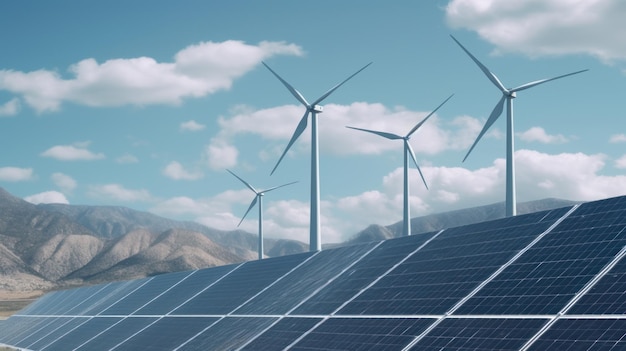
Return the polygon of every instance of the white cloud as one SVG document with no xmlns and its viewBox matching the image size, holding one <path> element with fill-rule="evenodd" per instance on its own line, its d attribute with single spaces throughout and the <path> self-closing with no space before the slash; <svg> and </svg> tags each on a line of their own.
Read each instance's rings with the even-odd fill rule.
<svg viewBox="0 0 626 351">
<path fill-rule="evenodd" d="M 89 142 L 80 142 L 73 145 L 60 145 L 54 146 L 45 151 L 41 153 L 41 156 L 48 157 L 63 161 L 71 161 L 92 160 L 96 160 L 105 158 L 105 155 L 101 153 L 95 153 L 87 149 Z"/>
<path fill-rule="evenodd" d="M 213 139 L 210 144 L 206 146 L 205 151 L 205 156 L 208 161 L 209 167 L 216 170 L 234 167 L 236 165 L 238 154 L 237 148 L 224 141 L 220 139 Z"/>
<path fill-rule="evenodd" d="M 615 167 L 621 169 L 626 169 L 626 155 L 623 155 L 623 156 L 616 160 L 615 163 Z"/>
<path fill-rule="evenodd" d="M 44 192 L 25 197 L 24 200 L 34 204 L 45 204 L 50 203 L 69 204 L 69 202 L 63 193 L 56 191 L 48 191 Z"/>
<path fill-rule="evenodd" d="M 569 0 L 533 0 L 519 1 L 497 0 L 453 0 L 446 7 L 447 22 L 454 28 L 463 28 L 475 31 L 483 38 L 497 46 L 499 51 L 521 52 L 530 56 L 574 54 L 588 54 L 608 63 L 626 59 L 626 38 L 623 34 L 626 29 L 626 3 L 620 0 L 585 1 Z"/>
<path fill-rule="evenodd" d="M 115 161 L 120 164 L 129 164 L 138 163 L 139 161 L 139 159 L 135 156 L 131 154 L 126 153 L 118 157 Z"/>
<path fill-rule="evenodd" d="M 182 131 L 192 131 L 190 132 L 200 131 L 206 128 L 206 126 L 195 121 L 195 120 L 192 120 L 181 123 L 179 129 Z"/>
<path fill-rule="evenodd" d="M 323 151 L 340 155 L 357 154 L 379 154 L 384 152 L 402 150 L 402 146 L 398 141 L 388 140 L 372 134 L 345 128 L 350 126 L 393 133 L 404 136 L 418 123 L 422 121 L 431 111 L 411 111 L 401 107 L 390 109 L 379 103 L 356 102 L 349 105 L 328 104 L 324 106 L 324 113 L 318 122 L 320 147 Z M 240 134 L 256 134 L 267 140 L 280 141 L 276 143 L 269 143 L 266 148 L 283 150 L 287 142 L 291 137 L 304 111 L 302 107 L 293 104 L 255 111 L 241 106 L 234 110 L 232 117 L 220 117 L 218 121 L 220 129 L 220 141 L 229 140 Z M 411 142 L 415 152 L 432 155 L 447 150 L 458 150 L 468 147 L 482 126 L 477 120 L 466 116 L 456 118 L 451 121 L 440 118 L 440 114 L 445 115 L 445 105 L 412 135 Z M 308 149 L 310 142 L 310 127 L 309 125 L 291 149 L 295 151 Z M 260 154 L 268 154 L 267 150 L 260 150 Z"/>
<path fill-rule="evenodd" d="M 31 168 L 7 167 L 0 167 L 0 181 L 16 182 L 30 180 L 34 178 L 33 169 Z"/>
<path fill-rule="evenodd" d="M 612 143 L 621 143 L 626 142 L 626 134 L 616 134 L 611 136 L 609 142 Z"/>
<path fill-rule="evenodd" d="M 126 59 L 111 59 L 101 63 L 92 58 L 85 59 L 69 67 L 69 72 L 73 77 L 65 80 L 55 71 L 43 70 L 24 72 L 9 70 L 0 70 L 0 89 L 20 95 L 27 104 L 39 112 L 56 111 L 65 102 L 97 107 L 104 106 L 167 104 L 180 104 L 184 98 L 201 97 L 230 88 L 234 80 L 249 72 L 263 60 L 276 55 L 303 55 L 299 46 L 282 42 L 262 42 L 257 45 L 250 45 L 243 42 L 230 40 L 222 42 L 203 42 L 186 47 L 176 54 L 173 62 L 159 62 L 149 57 L 141 57 Z"/>
<path fill-rule="evenodd" d="M 518 133 L 521 139 L 528 142 L 533 142 L 535 141 L 547 144 L 554 144 L 565 143 L 569 140 L 564 136 L 560 134 L 556 135 L 548 135 L 543 128 L 539 127 L 533 127 L 528 130 L 524 132 Z"/>
<path fill-rule="evenodd" d="M 517 150 L 516 155 L 517 201 L 523 202 L 551 197 L 579 201 L 591 201 L 626 194 L 626 176 L 606 176 L 601 173 L 606 167 L 606 156 L 601 154 L 589 155 L 578 153 L 548 154 L 530 150 Z M 430 189 L 425 188 L 416 169 L 410 168 L 410 192 L 411 216 L 416 217 L 505 201 L 505 159 L 497 159 L 491 165 L 477 169 L 468 169 L 460 167 L 437 167 L 426 165 L 421 167 Z M 403 168 L 397 168 L 381 178 L 379 186 L 353 195 L 322 201 L 321 209 L 322 243 L 340 242 L 348 239 L 371 224 L 389 225 L 402 220 L 403 180 Z M 153 207 L 152 211 L 162 215 L 182 216 L 214 228 L 225 230 L 234 230 L 254 195 L 246 188 L 239 191 L 228 191 L 209 198 L 194 199 L 189 197 L 180 197 L 163 201 Z M 264 200 L 264 229 L 267 237 L 293 239 L 308 243 L 309 237 L 309 202 L 291 199 L 289 193 L 281 194 L 276 193 Z M 239 228 L 256 234 L 258 223 L 253 210 Z M 626 155 L 623 161 L 626 166 Z"/>
<path fill-rule="evenodd" d="M 171 161 L 165 168 L 162 173 L 167 177 L 176 180 L 195 180 L 199 179 L 203 177 L 203 173 L 198 171 L 194 172 L 186 170 L 179 162 Z"/>
<path fill-rule="evenodd" d="M 142 189 L 136 190 L 132 189 L 128 189 L 119 184 L 106 184 L 102 185 L 94 185 L 89 187 L 88 195 L 95 198 L 127 202 L 147 202 L 153 199 L 149 191 Z"/>
<path fill-rule="evenodd" d="M 15 115 L 19 112 L 20 108 L 20 101 L 16 97 L 0 106 L 0 117 L 5 116 L 11 116 Z"/>
<path fill-rule="evenodd" d="M 54 173 L 50 176 L 55 185 L 65 192 L 71 193 L 75 188 L 76 188 L 77 184 L 76 180 L 69 176 L 62 173 Z"/>
</svg>

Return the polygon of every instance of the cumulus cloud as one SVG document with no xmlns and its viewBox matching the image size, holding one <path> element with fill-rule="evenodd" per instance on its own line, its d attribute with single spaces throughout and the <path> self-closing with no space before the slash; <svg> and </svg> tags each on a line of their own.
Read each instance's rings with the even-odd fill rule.
<svg viewBox="0 0 626 351">
<path fill-rule="evenodd" d="M 76 180 L 72 178 L 72 177 L 62 173 L 52 173 L 51 178 L 55 185 L 65 192 L 70 193 L 76 188 L 77 184 Z"/>
<path fill-rule="evenodd" d="M 379 103 L 356 102 L 349 105 L 329 104 L 324 106 L 324 113 L 320 118 L 318 123 L 320 143 L 320 147 L 323 151 L 339 155 L 358 154 L 378 154 L 390 151 L 394 152 L 403 146 L 378 136 L 346 128 L 350 126 L 393 133 L 404 136 L 417 124 L 423 120 L 431 111 L 411 111 L 401 107 L 389 108 Z M 218 121 L 220 128 L 220 141 L 231 140 L 238 135 L 254 134 L 268 140 L 277 142 L 268 144 L 268 148 L 284 150 L 287 142 L 291 137 L 303 113 L 302 105 L 286 105 L 272 108 L 253 111 L 242 105 L 232 111 L 232 116 L 228 117 L 221 116 Z M 458 150 L 469 146 L 482 126 L 478 120 L 465 116 L 446 121 L 441 115 L 445 116 L 444 106 L 412 135 L 411 142 L 415 152 L 432 155 L 449 149 Z M 310 142 L 310 125 L 292 147 L 293 151 L 308 149 Z"/>
<path fill-rule="evenodd" d="M 104 159 L 105 155 L 101 153 L 95 153 L 87 149 L 89 142 L 82 142 L 71 145 L 60 145 L 54 146 L 45 151 L 41 153 L 41 156 L 48 157 L 63 161 L 74 161 L 93 160 Z"/>
<path fill-rule="evenodd" d="M 173 62 L 159 62 L 149 57 L 126 58 L 111 59 L 101 63 L 92 58 L 85 59 L 70 66 L 69 73 L 72 77 L 66 80 L 57 72 L 49 70 L 40 70 L 28 72 L 9 70 L 0 70 L 0 89 L 20 96 L 31 107 L 40 113 L 57 110 L 66 102 L 95 107 L 108 106 L 168 104 L 180 104 L 184 98 L 201 97 L 230 88 L 235 80 L 251 70 L 263 60 L 276 55 L 303 55 L 299 46 L 282 42 L 261 42 L 257 45 L 252 45 L 239 41 L 230 40 L 222 42 L 203 42 L 187 47 L 176 53 Z"/>
<path fill-rule="evenodd" d="M 25 197 L 24 200 L 34 204 L 45 204 L 52 203 L 65 204 L 69 204 L 69 202 L 63 193 L 56 191 L 47 191 L 44 192 Z"/>
<path fill-rule="evenodd" d="M 616 160 L 615 163 L 615 167 L 621 169 L 626 169 L 626 155 L 623 155 L 623 156 Z"/>
<path fill-rule="evenodd" d="M 237 148 L 225 141 L 220 139 L 213 139 L 210 144 L 206 146 L 205 151 L 205 157 L 208 161 L 209 168 L 216 170 L 234 167 L 236 165 L 238 154 Z"/>
<path fill-rule="evenodd" d="M 139 161 L 139 159 L 135 156 L 131 154 L 127 153 L 117 157 L 115 161 L 120 164 L 129 164 L 138 163 Z"/>
<path fill-rule="evenodd" d="M 520 52 L 530 56 L 574 54 L 588 54 L 606 63 L 626 60 L 626 39 L 623 34 L 626 29 L 626 3 L 620 0 L 587 1 L 567 0 L 536 0 L 518 1 L 496 0 L 453 0 L 446 6 L 446 18 L 450 26 L 475 31 L 484 39 L 497 46 L 498 50 L 504 52 Z"/>
<path fill-rule="evenodd" d="M 569 141 L 566 137 L 560 134 L 555 135 L 551 135 L 547 134 L 545 130 L 540 127 L 533 127 L 528 130 L 524 132 L 518 133 L 521 139 L 528 142 L 538 142 L 546 144 L 556 144 L 565 143 Z"/>
<path fill-rule="evenodd" d="M 149 191 L 142 189 L 134 190 L 136 189 L 128 189 L 119 184 L 106 184 L 102 185 L 93 185 L 89 187 L 88 194 L 89 196 L 100 199 L 111 200 L 125 202 L 147 202 L 153 199 Z"/>
<path fill-rule="evenodd" d="M 181 123 L 179 129 L 182 131 L 192 131 L 190 132 L 200 131 L 206 128 L 206 126 L 195 121 L 195 120 L 192 120 Z"/>
<path fill-rule="evenodd" d="M 552 155 L 531 150 L 518 150 L 516 154 L 517 202 L 522 202 L 552 197 L 577 201 L 591 201 L 626 194 L 626 176 L 606 176 L 601 174 L 606 166 L 606 156 L 602 154 L 565 153 Z M 470 169 L 459 167 L 438 167 L 426 165 L 421 167 L 431 190 L 425 188 L 416 169 L 409 169 L 411 216 L 414 217 L 505 201 L 505 159 L 496 159 L 491 165 L 477 169 Z M 381 178 L 379 186 L 353 195 L 321 201 L 322 243 L 344 242 L 370 224 L 390 225 L 402 220 L 403 180 L 403 171 L 400 166 Z M 253 196 L 247 188 L 239 191 L 227 191 L 208 198 L 177 197 L 160 202 L 150 211 L 163 215 L 187 216 L 187 218 L 217 229 L 234 230 Z M 264 200 L 264 229 L 267 237 L 293 239 L 308 243 L 309 227 L 309 202 L 289 199 L 289 194 L 276 193 Z M 258 222 L 255 216 L 248 216 L 239 228 L 256 234 Z"/>
<path fill-rule="evenodd" d="M 14 98 L 0 106 L 0 117 L 5 116 L 11 116 L 16 115 L 19 111 L 20 107 L 20 103 L 18 98 Z"/>
<path fill-rule="evenodd" d="M 0 167 L 0 181 L 15 182 L 30 180 L 34 178 L 34 173 L 32 168 L 7 167 Z"/>
<path fill-rule="evenodd" d="M 166 177 L 176 180 L 195 180 L 199 179 L 203 177 L 203 173 L 198 171 L 189 171 L 184 168 L 179 162 L 173 161 L 166 166 L 162 172 Z"/>
<path fill-rule="evenodd" d="M 616 134 L 611 136 L 609 142 L 612 143 L 621 143 L 626 142 L 626 134 Z"/>
</svg>

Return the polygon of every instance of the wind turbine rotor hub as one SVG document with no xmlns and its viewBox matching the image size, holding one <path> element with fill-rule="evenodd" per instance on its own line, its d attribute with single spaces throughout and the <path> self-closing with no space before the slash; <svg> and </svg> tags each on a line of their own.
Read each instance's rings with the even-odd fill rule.
<svg viewBox="0 0 626 351">
<path fill-rule="evenodd" d="M 507 95 L 511 98 L 515 98 L 517 97 L 516 92 L 508 92 Z"/>
<path fill-rule="evenodd" d="M 315 105 L 311 107 L 311 110 L 312 112 L 321 113 L 323 112 L 323 106 L 319 105 Z"/>
</svg>

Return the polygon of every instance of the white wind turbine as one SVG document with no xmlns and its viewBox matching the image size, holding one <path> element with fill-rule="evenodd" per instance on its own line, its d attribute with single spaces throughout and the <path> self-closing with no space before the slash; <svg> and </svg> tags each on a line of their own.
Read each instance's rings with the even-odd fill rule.
<svg viewBox="0 0 626 351">
<path fill-rule="evenodd" d="M 333 87 L 313 102 L 309 104 L 302 94 L 287 82 L 274 71 L 264 62 L 263 63 L 275 77 L 279 79 L 282 83 L 299 102 L 305 106 L 306 110 L 295 130 L 287 146 L 272 171 L 272 175 L 290 148 L 307 127 L 309 113 L 311 116 L 311 189 L 310 212 L 310 251 L 321 251 L 320 216 L 319 159 L 319 152 L 317 126 L 317 114 L 322 113 L 324 108 L 319 104 L 343 84 L 370 65 L 371 62 L 363 67 L 340 83 Z"/>
<path fill-rule="evenodd" d="M 404 187 L 403 210 L 403 228 L 402 235 L 407 236 L 411 235 L 410 215 L 409 196 L 409 177 L 408 173 L 409 169 L 409 154 L 412 159 L 425 185 L 426 189 L 428 188 L 422 172 L 416 160 L 415 154 L 409 142 L 411 135 L 419 129 L 426 121 L 429 118 L 455 94 L 452 94 L 420 122 L 411 129 L 404 137 L 396 134 L 378 131 L 347 126 L 347 128 L 363 131 L 378 135 L 391 140 L 403 140 L 404 146 Z"/>
<path fill-rule="evenodd" d="M 262 203 L 262 199 L 265 193 L 282 187 L 293 184 L 298 182 L 293 182 L 270 188 L 265 190 L 257 191 L 254 187 L 231 171 L 227 169 L 227 171 L 237 178 L 251 190 L 252 190 L 256 195 L 239 223 L 238 226 L 241 224 L 247 215 L 257 202 L 258 200 L 258 210 L 259 214 L 258 225 L 258 257 L 260 261 L 263 257 L 263 220 Z"/>
<path fill-rule="evenodd" d="M 533 81 L 511 89 L 507 89 L 494 74 L 475 57 L 455 38 L 451 35 L 452 39 L 462 48 L 479 67 L 491 82 L 501 91 L 503 95 L 494 108 L 478 136 L 462 161 L 465 161 L 478 142 L 487 131 L 499 117 L 502 113 L 505 100 L 507 103 L 507 141 L 506 166 L 506 216 L 516 216 L 516 199 L 515 182 L 514 159 L 514 138 L 513 115 L 513 100 L 516 96 L 516 92 L 520 91 L 551 81 L 587 71 L 588 69 L 578 71 L 558 76 L 551 78 Z"/>
</svg>

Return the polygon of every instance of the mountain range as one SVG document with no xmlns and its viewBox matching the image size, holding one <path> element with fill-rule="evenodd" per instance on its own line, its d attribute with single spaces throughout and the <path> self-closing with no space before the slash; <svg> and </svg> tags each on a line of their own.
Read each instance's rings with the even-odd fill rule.
<svg viewBox="0 0 626 351">
<path fill-rule="evenodd" d="M 55 204 L 43 204 L 35 205 L 16 197 L 0 187 L 0 290 L 11 291 L 47 290 L 119 280 L 135 279 L 163 273 L 211 267 L 256 259 L 257 235 L 240 230 L 224 231 L 207 227 L 194 222 L 177 221 L 123 207 Z M 441 229 L 500 218 L 504 216 L 504 203 L 412 218 L 413 235 Z M 396 237 L 401 234 L 401 222 L 386 226 L 372 224 L 344 243 L 327 245 L 324 248 Z M 308 244 L 291 240 L 265 239 L 265 256 L 273 257 L 308 251 Z M 576 202 L 556 199 L 546 199 L 517 205 L 519 214 L 572 205 Z"/>
</svg>

